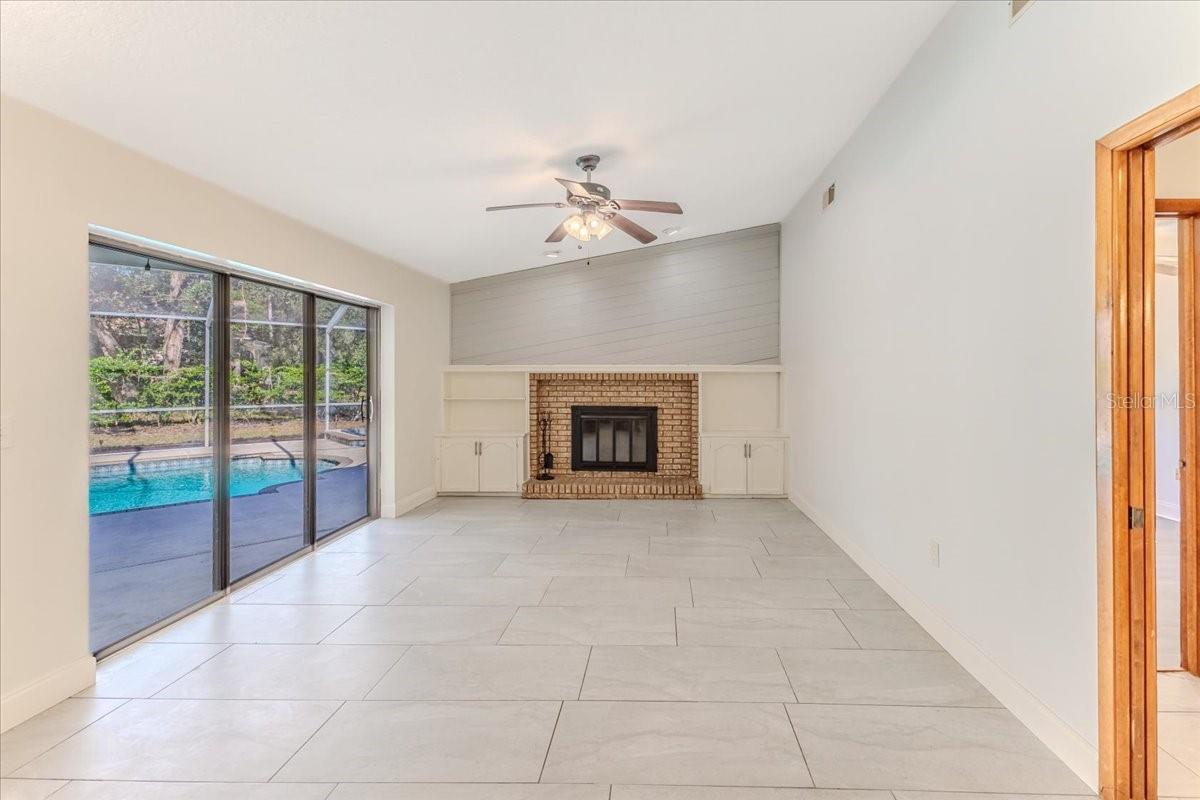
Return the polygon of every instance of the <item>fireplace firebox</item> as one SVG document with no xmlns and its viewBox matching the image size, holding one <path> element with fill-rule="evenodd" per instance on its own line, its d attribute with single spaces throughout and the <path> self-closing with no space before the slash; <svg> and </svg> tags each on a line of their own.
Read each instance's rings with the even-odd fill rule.
<svg viewBox="0 0 1200 800">
<path fill-rule="evenodd" d="M 572 470 L 631 471 L 655 472 L 657 468 L 657 406 L 572 406 L 571 425 Z"/>
</svg>

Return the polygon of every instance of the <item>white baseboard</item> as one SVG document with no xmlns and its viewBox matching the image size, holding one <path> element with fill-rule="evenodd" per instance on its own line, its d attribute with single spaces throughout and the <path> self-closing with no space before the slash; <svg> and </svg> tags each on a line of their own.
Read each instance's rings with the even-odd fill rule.
<svg viewBox="0 0 1200 800">
<path fill-rule="evenodd" d="M 1181 509 L 1178 503 L 1160 500 L 1156 502 L 1156 510 L 1157 516 L 1178 522 L 1181 520 Z"/>
<path fill-rule="evenodd" d="M 788 498 L 832 539 L 952 656 L 1093 790 L 1098 792 L 1099 764 L 1098 750 L 1043 702 L 1008 673 L 974 642 L 955 628 L 863 549 L 851 540 L 827 517 L 793 490 Z"/>
<path fill-rule="evenodd" d="M 33 683 L 9 693 L 0 698 L 0 732 L 6 731 L 95 683 L 96 662 L 94 656 L 88 655 L 63 666 Z"/>
<path fill-rule="evenodd" d="M 434 486 L 429 486 L 400 499 L 394 504 L 389 504 L 381 507 L 381 516 L 385 518 L 393 518 L 401 515 L 436 497 L 436 492 Z"/>
</svg>

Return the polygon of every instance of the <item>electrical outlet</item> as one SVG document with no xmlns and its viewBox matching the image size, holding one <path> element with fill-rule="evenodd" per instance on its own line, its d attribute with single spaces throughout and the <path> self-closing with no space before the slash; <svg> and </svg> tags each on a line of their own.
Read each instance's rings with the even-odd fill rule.
<svg viewBox="0 0 1200 800">
<path fill-rule="evenodd" d="M 930 562 L 933 567 L 940 567 L 940 542 L 934 538 L 929 541 L 929 554 Z"/>
</svg>

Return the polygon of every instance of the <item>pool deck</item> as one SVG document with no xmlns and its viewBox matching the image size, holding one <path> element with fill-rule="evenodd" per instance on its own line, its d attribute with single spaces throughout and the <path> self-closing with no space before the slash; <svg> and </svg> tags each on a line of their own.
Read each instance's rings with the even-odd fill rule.
<svg viewBox="0 0 1200 800">
<path fill-rule="evenodd" d="M 196 502 L 96 515 L 90 518 L 91 562 L 91 642 L 94 649 L 108 645 L 212 594 L 212 502 Z M 271 486 L 257 494 L 230 498 L 231 575 L 234 580 L 298 550 L 303 544 L 303 487 L 300 481 Z M 317 476 L 317 526 L 319 538 L 366 515 L 367 469 L 363 456 L 357 462 L 322 472 Z M 178 449 L 152 451 L 162 458 L 204 457 L 211 453 L 203 447 L 194 456 L 185 455 Z M 317 455 L 326 457 L 320 447 Z"/>
<path fill-rule="evenodd" d="M 189 446 L 153 448 L 134 448 L 91 454 L 89 461 L 91 465 L 107 465 L 123 463 L 198 458 L 212 458 L 213 448 L 200 445 Z M 294 458 L 303 453 L 302 440 L 278 440 L 274 441 L 234 442 L 230 450 L 232 457 Z M 354 466 L 365 463 L 367 458 L 367 448 L 349 445 L 332 439 L 317 437 L 315 450 L 318 457 L 337 461 L 339 466 Z"/>
</svg>

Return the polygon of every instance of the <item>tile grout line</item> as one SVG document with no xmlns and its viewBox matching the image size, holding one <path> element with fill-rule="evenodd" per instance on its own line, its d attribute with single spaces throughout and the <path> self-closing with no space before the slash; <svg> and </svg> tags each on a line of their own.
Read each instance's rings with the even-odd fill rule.
<svg viewBox="0 0 1200 800">
<path fill-rule="evenodd" d="M 280 767 L 275 770 L 265 783 L 272 783 L 276 777 L 295 757 L 325 726 L 338 713 L 342 710 L 348 701 L 341 701 L 338 706 L 305 740 L 284 762 Z"/>
<path fill-rule="evenodd" d="M 794 685 L 791 680 L 790 676 L 780 654 L 779 647 L 775 647 L 774 650 L 782 670 L 793 694 L 793 698 L 795 703 L 799 704 L 798 696 L 795 691 Z"/>
<path fill-rule="evenodd" d="M 11 779 L 15 777 L 15 773 L 56 748 L 64 744 L 80 734 L 85 730 L 135 699 L 148 699 L 146 698 L 94 698 L 98 699 L 110 699 L 121 700 L 115 706 L 68 736 L 39 752 L 27 760 L 12 768 L 9 773 L 5 775 L 5 779 Z M 67 698 L 63 701 L 73 699 L 87 700 L 92 698 Z M 35 719 L 37 715 L 30 719 Z"/>
<path fill-rule="evenodd" d="M 225 643 L 222 648 L 174 680 L 168 683 L 147 697 L 146 699 L 154 698 L 165 699 L 158 696 L 171 687 L 183 680 L 214 659 L 234 647 L 235 643 Z"/>
<path fill-rule="evenodd" d="M 792 730 L 794 739 L 796 743 L 809 777 L 810 784 L 816 788 L 816 782 L 804 751 L 799 739 L 795 724 L 785 703 L 783 706 L 785 717 L 789 726 Z"/>
<path fill-rule="evenodd" d="M 48 795 L 46 796 L 46 800 L 50 800 L 56 795 L 63 796 L 59 793 L 68 788 L 71 784 L 75 782 L 73 779 L 66 779 L 62 785 L 55 789 Z M 28 780 L 26 779 L 16 779 L 19 780 Z"/>
<path fill-rule="evenodd" d="M 353 577 L 358 577 L 362 576 L 364 572 L 375 566 L 384 560 L 389 554 L 387 553 L 381 553 L 377 559 L 373 561 L 365 567 L 354 574 Z M 374 553 L 369 553 L 368 551 L 367 555 L 377 555 Z M 336 553 L 342 551 L 333 551 Z"/>
<path fill-rule="evenodd" d="M 585 667 L 580 683 L 580 687 L 577 696 L 577 700 L 581 700 L 582 689 L 586 681 L 586 677 L 587 671 L 590 665 L 590 660 L 594 647 L 593 645 L 589 645 L 588 655 L 585 663 Z"/>
<path fill-rule="evenodd" d="M 408 580 L 401 589 L 390 597 L 387 602 L 382 605 L 386 607 L 389 606 L 406 591 L 414 585 L 420 576 L 416 576 Z"/>
<path fill-rule="evenodd" d="M 829 577 L 822 579 L 828 584 L 839 598 L 846 608 L 845 610 L 852 610 L 852 607 L 838 588 Z M 832 609 L 836 611 L 838 609 Z M 843 627 L 845 624 L 843 621 Z"/>
<path fill-rule="evenodd" d="M 866 649 L 862 646 L 858 639 L 854 635 L 838 612 L 838 609 L 831 609 L 835 616 L 846 632 L 855 643 L 860 651 Z"/>
<path fill-rule="evenodd" d="M 539 599 L 535 605 L 535 607 L 545 607 L 542 605 L 555 579 L 555 576 L 549 576 L 546 582 L 546 585 Z"/>
<path fill-rule="evenodd" d="M 859 709 L 884 708 L 888 709 L 937 710 L 1003 711 L 1001 706 L 955 705 L 944 705 L 886 702 L 859 703 L 823 701 L 786 701 L 747 699 L 716 699 L 704 700 L 646 699 L 633 700 L 605 697 L 586 700 L 570 701 L 585 704 L 606 704 L 675 705 L 681 703 L 700 703 L 712 705 L 748 705 L 765 706 L 783 704 L 804 707 Z M 506 698 L 501 699 L 467 696 L 432 699 L 399 699 L 383 698 L 344 701 L 340 700 L 270 700 L 239 698 L 225 698 L 221 699 L 203 698 L 198 702 L 248 703 L 265 702 L 353 702 L 371 705 L 385 703 L 493 703 L 510 704 L 534 702 L 564 702 L 553 698 L 536 700 Z M 498 645 L 504 648 L 548 647 L 561 648 L 587 645 Z M 670 645 L 596 645 L 614 648 L 635 647 L 666 648 Z M 995 794 L 1029 794 L 1020 792 L 995 792 Z M 466 645 L 445 645 L 445 647 L 470 647 Z M 442 647 L 444 645 L 411 645 L 416 646 Z M 723 646 L 700 645 L 696 647 L 719 647 Z M 80 778 L 75 780 L 98 780 L 102 779 Z M 985 794 L 989 793 L 974 791 L 970 794 Z M 852 787 L 826 787 L 831 788 L 856 788 Z M 5 775 L 4 780 L 14 779 Z M 162 698 L 161 700 L 185 698 Z M 750 649 L 772 649 L 755 647 Z M 490 645 L 477 645 L 484 648 Z M 130 779 L 110 779 L 115 780 L 134 780 Z M 1040 796 L 1046 793 L 1033 793 Z"/>
<path fill-rule="evenodd" d="M 394 661 L 385 669 L 377 680 L 363 694 L 359 701 L 366 701 L 369 696 L 412 650 L 415 645 L 405 645 L 404 648 Z M 376 646 L 389 646 L 387 645 L 373 645 Z"/>
<path fill-rule="evenodd" d="M 560 720 L 565 701 L 559 701 L 559 707 L 554 726 L 553 725 L 551 736 L 547 744 L 546 753 L 544 757 L 537 781 L 537 783 L 541 784 L 545 768 L 548 761 L 548 757 L 557 731 L 557 726 Z"/>
<path fill-rule="evenodd" d="M 499 636 L 497 638 L 493 644 L 499 646 L 504 636 L 521 609 L 524 608 L 528 608 L 529 606 L 516 605 L 518 606 L 515 606 Z"/>
<path fill-rule="evenodd" d="M 321 644 L 325 643 L 327 639 L 356 617 L 368 607 L 363 605 L 356 611 L 344 620 L 313 644 Z"/>
</svg>

